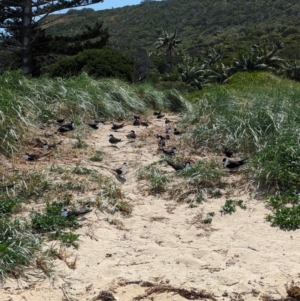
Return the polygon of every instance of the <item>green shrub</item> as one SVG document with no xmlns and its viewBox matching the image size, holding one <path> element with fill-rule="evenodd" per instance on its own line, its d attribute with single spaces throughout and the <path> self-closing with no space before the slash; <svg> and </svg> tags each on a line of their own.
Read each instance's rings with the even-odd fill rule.
<svg viewBox="0 0 300 301">
<path fill-rule="evenodd" d="M 246 208 L 246 206 L 244 205 L 242 200 L 234 200 L 228 199 L 230 200 L 226 200 L 225 204 L 222 206 L 222 210 L 224 213 L 225 214 L 231 214 L 236 211 L 236 206 L 239 206 L 240 208 L 245 210 Z"/>
<path fill-rule="evenodd" d="M 54 77 L 58 76 L 60 77 L 64 77 L 72 75 L 77 75 L 85 71 L 88 75 L 99 78 L 102 77 L 109 77 L 120 78 L 128 81 L 133 83 L 134 77 L 134 61 L 130 58 L 125 57 L 121 53 L 114 49 L 109 48 L 99 49 L 92 49 L 83 51 L 72 57 L 64 58 L 55 64 L 49 67 L 49 72 L 50 76 Z"/>
<path fill-rule="evenodd" d="M 65 217 L 61 216 L 61 212 L 65 205 L 69 205 L 69 200 L 63 202 L 59 202 L 47 203 L 46 208 L 46 213 L 44 214 L 39 213 L 35 212 L 31 215 L 32 225 L 33 230 L 38 233 L 46 233 L 54 231 L 58 231 L 67 228 L 78 228 L 77 216 L 73 215 Z"/>
<path fill-rule="evenodd" d="M 0 216 L 10 215 L 13 211 L 13 210 L 17 204 L 19 204 L 18 200 L 9 198 L 5 198 L 1 197 L 0 200 Z"/>
<path fill-rule="evenodd" d="M 299 204 L 292 207 L 285 207 L 278 209 L 275 210 L 274 214 L 271 214 L 267 215 L 266 220 L 270 222 L 272 226 L 279 226 L 281 229 L 286 230 L 295 230 L 300 228 L 300 204 Z"/>
</svg>

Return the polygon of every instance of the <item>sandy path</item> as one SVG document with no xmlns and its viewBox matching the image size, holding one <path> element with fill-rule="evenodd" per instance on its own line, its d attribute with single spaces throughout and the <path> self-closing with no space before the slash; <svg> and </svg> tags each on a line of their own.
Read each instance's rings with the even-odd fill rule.
<svg viewBox="0 0 300 301">
<path fill-rule="evenodd" d="M 242 193 L 236 193 L 231 199 L 243 199 L 247 206 L 246 210 L 239 209 L 231 215 L 221 215 L 220 210 L 227 197 L 209 198 L 197 208 L 191 208 L 185 203 L 179 203 L 162 196 L 149 195 L 143 182 L 138 183 L 135 174 L 139 164 L 146 165 L 159 160 L 160 155 L 157 151 L 157 143 L 154 134 L 164 130 L 163 121 L 150 117 L 152 124 L 148 129 L 129 125 L 113 134 L 125 141 L 118 144 L 119 149 L 108 145 L 108 135 L 112 132 L 108 124 L 96 131 L 92 131 L 85 141 L 96 149 L 100 149 L 105 153 L 104 160 L 99 165 L 107 166 L 108 170 L 103 170 L 103 174 L 110 176 L 119 183 L 126 200 L 134 206 L 131 216 L 124 217 L 118 213 L 112 215 L 95 209 L 81 220 L 83 226 L 76 232 L 81 234 L 79 250 L 68 249 L 71 258 L 77 257 L 76 269 L 72 270 L 62 261 L 55 260 L 56 271 L 52 279 L 42 280 L 36 283 L 8 281 L 0 293 L 0 299 L 4 301 L 77 300 L 92 300 L 101 290 L 110 290 L 118 300 L 129 301 L 145 292 L 147 288 L 142 286 L 140 281 L 149 281 L 156 284 L 168 284 L 178 288 L 205 290 L 214 294 L 217 300 L 256 300 L 265 293 L 278 298 L 286 295 L 285 284 L 300 281 L 300 231 L 286 232 L 271 227 L 265 220 L 265 216 L 268 212 L 263 202 L 253 199 Z M 186 299 L 179 295 L 170 293 L 154 294 L 142 300 L 180 301 Z M 121 167 L 124 161 L 129 162 L 129 170 L 121 184 L 108 169 Z M 208 212 L 216 212 L 211 226 L 204 227 L 199 221 L 199 214 Z M 128 143 L 126 136 L 132 128 L 136 131 L 138 138 L 134 143 Z M 123 223 L 122 230 L 107 221 L 118 220 Z M 81 163 L 87 166 L 98 166 L 85 158 L 81 158 Z M 170 145 L 180 145 L 179 140 L 172 138 Z M 171 173 L 175 173 L 163 164 L 158 166 Z M 177 116 L 169 116 L 175 120 Z"/>
</svg>

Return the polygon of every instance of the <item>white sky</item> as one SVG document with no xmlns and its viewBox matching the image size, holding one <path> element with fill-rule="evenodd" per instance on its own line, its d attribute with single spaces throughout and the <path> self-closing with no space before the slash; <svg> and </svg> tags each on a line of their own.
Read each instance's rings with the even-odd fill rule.
<svg viewBox="0 0 300 301">
<path fill-rule="evenodd" d="M 109 9 L 126 6 L 127 5 L 136 5 L 141 3 L 141 0 L 104 0 L 104 2 L 88 6 L 85 7 L 91 8 L 95 10 L 100 10 Z M 84 8 L 83 6 L 82 8 Z"/>
</svg>

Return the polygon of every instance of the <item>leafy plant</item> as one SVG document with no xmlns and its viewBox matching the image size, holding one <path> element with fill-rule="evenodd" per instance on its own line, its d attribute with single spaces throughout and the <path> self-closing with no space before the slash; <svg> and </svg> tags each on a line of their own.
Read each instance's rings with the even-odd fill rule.
<svg viewBox="0 0 300 301">
<path fill-rule="evenodd" d="M 224 213 L 225 214 L 231 214 L 236 211 L 236 206 L 239 206 L 240 208 L 245 210 L 246 208 L 247 207 L 243 204 L 243 200 L 234 200 L 228 199 L 230 200 L 226 200 L 225 204 L 222 206 L 222 210 Z"/>
<path fill-rule="evenodd" d="M 11 198 L 5 198 L 4 201 L 1 197 L 0 199 L 0 216 L 10 216 L 13 212 L 14 208 L 19 204 L 19 201 L 17 199 Z"/>
<path fill-rule="evenodd" d="M 77 242 L 78 239 L 80 235 L 79 234 L 75 234 L 71 232 L 67 232 L 57 231 L 53 233 L 50 233 L 49 238 L 53 240 L 58 240 L 67 245 L 71 245 L 76 249 L 78 249 L 79 245 Z"/>
<path fill-rule="evenodd" d="M 274 213 L 273 214 L 269 214 L 266 216 L 266 220 L 270 222 L 272 226 L 277 226 L 284 230 L 295 230 L 300 228 L 300 204 L 297 205 L 292 206 L 294 207 L 282 207 L 277 209 L 276 208 Z"/>
<path fill-rule="evenodd" d="M 72 215 L 65 217 L 61 215 L 61 211 L 65 206 L 70 205 L 70 200 L 65 200 L 67 201 L 48 203 L 46 205 L 46 213 L 44 214 L 39 213 L 35 212 L 31 214 L 32 228 L 37 233 L 48 233 L 54 231 L 58 231 L 67 228 L 78 228 L 79 225 L 77 221 L 77 217 L 74 215 Z"/>
</svg>

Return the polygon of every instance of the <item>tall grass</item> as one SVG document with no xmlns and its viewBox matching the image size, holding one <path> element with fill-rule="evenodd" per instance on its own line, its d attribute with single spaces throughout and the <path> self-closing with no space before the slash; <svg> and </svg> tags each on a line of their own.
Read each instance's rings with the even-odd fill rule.
<svg viewBox="0 0 300 301">
<path fill-rule="evenodd" d="M 164 110 L 179 111 L 185 108 L 186 104 L 183 98 L 177 91 L 173 90 L 164 92 L 156 90 L 148 85 L 131 85 L 116 79 L 106 79 L 96 80 L 87 76 L 86 74 L 81 74 L 80 76 L 67 79 L 58 78 L 54 79 L 43 77 L 36 79 L 23 77 L 20 72 L 5 72 L 0 77 L 0 147 L 0 154 L 11 155 L 16 152 L 18 147 L 17 143 L 22 137 L 34 132 L 36 126 L 42 123 L 49 123 L 59 117 L 65 117 L 78 123 L 93 117 L 104 117 L 113 118 L 121 115 L 125 117 L 131 117 L 133 112 L 138 114 L 145 113 L 151 109 L 159 109 Z"/>
<path fill-rule="evenodd" d="M 232 79 L 231 83 L 225 86 L 212 86 L 207 90 L 193 95 L 194 109 L 188 113 L 184 119 L 186 123 L 193 123 L 194 127 L 191 137 L 194 144 L 207 146 L 213 150 L 225 145 L 238 149 L 240 154 L 251 157 L 254 175 L 260 185 L 284 188 L 289 185 L 298 185 L 299 180 L 290 180 L 299 172 L 298 156 L 300 128 L 299 122 L 300 110 L 300 87 L 299 83 L 279 79 L 270 74 L 264 73 L 244 73 L 235 75 Z"/>
<path fill-rule="evenodd" d="M 31 233 L 29 225 L 24 221 L 17 219 L 10 221 L 6 219 L 0 219 L 0 279 L 3 281 L 8 275 L 12 275 L 18 278 L 24 274 L 25 267 L 32 263 L 35 257 L 37 252 L 40 251 L 42 240 Z"/>
</svg>

